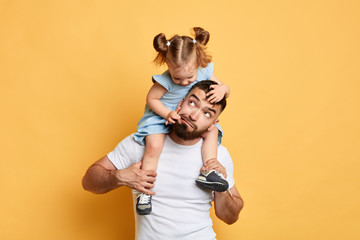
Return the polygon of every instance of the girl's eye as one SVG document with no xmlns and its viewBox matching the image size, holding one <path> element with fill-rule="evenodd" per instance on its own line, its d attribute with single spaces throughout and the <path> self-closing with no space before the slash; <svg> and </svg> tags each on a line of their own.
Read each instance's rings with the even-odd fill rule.
<svg viewBox="0 0 360 240">
<path fill-rule="evenodd" d="M 189 104 L 191 106 L 195 106 L 195 103 L 192 101 L 190 101 Z"/>
<path fill-rule="evenodd" d="M 212 117 L 211 116 L 211 114 L 207 112 L 206 111 L 205 116 L 208 118 Z"/>
</svg>

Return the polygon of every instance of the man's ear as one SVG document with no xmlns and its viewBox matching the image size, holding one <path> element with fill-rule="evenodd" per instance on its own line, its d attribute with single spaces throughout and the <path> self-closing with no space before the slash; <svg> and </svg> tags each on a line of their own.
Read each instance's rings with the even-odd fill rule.
<svg viewBox="0 0 360 240">
<path fill-rule="evenodd" d="M 208 131 L 209 131 L 213 130 L 216 126 L 216 125 L 219 121 L 219 119 L 217 119 L 209 126 Z"/>
</svg>

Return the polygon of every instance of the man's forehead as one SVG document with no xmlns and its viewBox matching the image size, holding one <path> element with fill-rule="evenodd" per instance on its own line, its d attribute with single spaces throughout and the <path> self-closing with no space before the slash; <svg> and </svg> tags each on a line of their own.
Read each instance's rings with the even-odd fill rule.
<svg viewBox="0 0 360 240">
<path fill-rule="evenodd" d="M 196 88 L 192 90 L 189 94 L 189 96 L 195 95 L 198 98 L 203 101 L 207 101 L 205 91 L 201 90 L 203 89 Z"/>
<path fill-rule="evenodd" d="M 194 88 L 188 95 L 188 97 L 192 97 L 196 98 L 201 101 L 201 102 L 206 104 L 207 106 L 217 110 L 217 109 L 221 107 L 220 104 L 214 104 L 209 102 L 206 96 L 206 94 L 204 90 L 198 88 Z"/>
</svg>

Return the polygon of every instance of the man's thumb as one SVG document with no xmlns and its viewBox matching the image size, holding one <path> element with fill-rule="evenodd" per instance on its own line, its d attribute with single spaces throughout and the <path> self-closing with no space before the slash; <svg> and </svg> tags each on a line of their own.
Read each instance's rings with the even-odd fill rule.
<svg viewBox="0 0 360 240">
<path fill-rule="evenodd" d="M 138 162 L 132 165 L 135 167 L 140 169 L 142 165 L 142 161 L 140 161 Z"/>
</svg>

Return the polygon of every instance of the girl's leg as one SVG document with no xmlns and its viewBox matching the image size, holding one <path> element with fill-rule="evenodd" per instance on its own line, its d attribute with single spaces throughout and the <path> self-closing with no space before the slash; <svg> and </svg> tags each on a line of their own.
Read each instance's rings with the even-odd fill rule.
<svg viewBox="0 0 360 240">
<path fill-rule="evenodd" d="M 213 159 L 213 158 L 217 159 L 218 141 L 218 130 L 219 129 L 215 128 L 210 131 L 208 131 L 202 135 L 203 139 L 204 139 L 202 147 L 202 155 L 203 165 L 205 165 L 207 160 Z"/>
<path fill-rule="evenodd" d="M 203 188 L 219 192 L 222 192 L 227 190 L 229 186 L 227 181 L 222 174 L 214 169 L 206 169 L 206 171 L 202 171 L 196 180 L 197 185 Z M 218 130 L 219 129 L 215 128 L 207 132 L 202 136 L 204 140 L 202 147 L 202 151 L 203 165 L 206 166 L 207 161 L 213 159 L 217 160 L 218 140 Z"/>
<path fill-rule="evenodd" d="M 146 144 L 145 145 L 145 150 L 144 155 L 142 161 L 142 169 L 145 170 L 157 170 L 158 162 L 160 155 L 162 151 L 165 139 L 165 134 L 155 134 L 151 135 L 148 135 L 145 139 Z M 139 215 L 147 215 L 151 213 L 152 209 L 152 205 L 151 201 L 152 197 L 143 193 L 140 193 L 137 198 L 136 210 Z"/>
<path fill-rule="evenodd" d="M 157 170 L 158 162 L 158 160 L 162 151 L 165 139 L 165 134 L 153 134 L 145 137 L 145 142 L 146 142 L 145 146 L 145 150 L 142 162 L 142 169 L 145 170 Z"/>
</svg>

